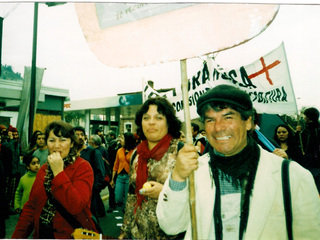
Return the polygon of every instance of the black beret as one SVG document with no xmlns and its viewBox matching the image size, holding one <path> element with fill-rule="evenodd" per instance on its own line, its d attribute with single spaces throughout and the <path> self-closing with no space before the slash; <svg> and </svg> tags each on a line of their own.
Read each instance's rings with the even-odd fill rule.
<svg viewBox="0 0 320 240">
<path fill-rule="evenodd" d="M 208 103 L 215 102 L 217 102 L 231 104 L 240 108 L 244 110 L 252 110 L 253 107 L 252 102 L 249 95 L 245 92 L 233 86 L 222 84 L 224 85 L 219 85 L 211 89 L 199 97 L 197 103 L 197 113 L 200 115 L 202 107 Z"/>
</svg>

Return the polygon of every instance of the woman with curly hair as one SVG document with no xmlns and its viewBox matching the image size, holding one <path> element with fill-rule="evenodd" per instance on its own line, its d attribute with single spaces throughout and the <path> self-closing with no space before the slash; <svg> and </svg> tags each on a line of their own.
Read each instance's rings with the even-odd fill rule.
<svg viewBox="0 0 320 240">
<path fill-rule="evenodd" d="M 176 117 L 174 108 L 169 101 L 164 98 L 152 98 L 147 100 L 136 114 L 135 122 L 137 126 L 137 131 L 139 136 L 142 141 L 137 147 L 136 154 L 134 153 L 131 162 L 129 180 L 129 188 L 123 224 L 121 230 L 120 239 L 126 239 L 130 238 L 137 239 L 181 239 L 181 236 L 168 236 L 160 229 L 156 214 L 156 208 L 159 194 L 167 177 L 172 170 L 175 164 L 175 157 L 177 153 L 181 127 L 181 121 Z M 147 181 L 148 189 L 142 188 Z"/>
</svg>

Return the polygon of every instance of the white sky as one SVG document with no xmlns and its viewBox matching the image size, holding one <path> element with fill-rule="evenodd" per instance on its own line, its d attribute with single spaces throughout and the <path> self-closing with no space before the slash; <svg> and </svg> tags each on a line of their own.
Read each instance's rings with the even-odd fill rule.
<svg viewBox="0 0 320 240">
<path fill-rule="evenodd" d="M 142 91 L 142 79 L 155 81 L 155 88 L 165 88 L 176 87 L 178 91 L 180 87 L 180 62 L 174 62 L 138 68 L 121 69 L 108 67 L 101 63 L 90 50 L 82 33 L 73 3 L 54 7 L 48 7 L 44 4 L 39 4 L 37 66 L 46 68 L 43 80 L 43 85 L 60 88 L 69 89 L 71 100 L 94 98 L 113 96 L 119 93 Z M 314 106 L 320 109 L 319 95 L 320 91 L 320 32 L 318 28 L 320 24 L 320 5 L 291 5 L 281 5 L 278 14 L 273 22 L 262 34 L 245 44 L 230 50 L 219 53 L 215 61 L 225 68 L 229 69 L 249 64 L 279 46 L 283 40 L 285 46 L 291 77 L 299 109 L 303 106 Z M 25 66 L 31 66 L 33 22 L 33 3 L 5 4 L 0 2 L 0 16 L 8 16 L 4 18 L 2 64 L 12 65 L 14 70 L 23 74 Z M 188 75 L 192 76 L 202 62 L 199 58 L 188 62 Z"/>
</svg>

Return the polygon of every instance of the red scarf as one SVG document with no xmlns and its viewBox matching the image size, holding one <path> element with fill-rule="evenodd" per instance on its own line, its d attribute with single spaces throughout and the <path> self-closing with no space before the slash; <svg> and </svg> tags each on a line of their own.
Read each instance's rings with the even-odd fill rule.
<svg viewBox="0 0 320 240">
<path fill-rule="evenodd" d="M 136 211 L 139 205 L 141 209 L 141 204 L 143 200 L 145 200 L 144 196 L 139 193 L 139 191 L 143 186 L 144 183 L 148 181 L 148 172 L 147 163 L 149 158 L 154 159 L 157 161 L 161 160 L 164 155 L 167 151 L 170 145 L 171 139 L 172 141 L 172 136 L 168 134 L 166 134 L 157 144 L 154 148 L 150 151 L 148 147 L 148 141 L 147 139 L 141 142 L 137 147 L 137 152 L 139 155 L 138 159 L 138 163 L 136 167 L 136 186 L 135 191 L 137 198 L 136 207 L 135 205 L 134 214 Z"/>
</svg>

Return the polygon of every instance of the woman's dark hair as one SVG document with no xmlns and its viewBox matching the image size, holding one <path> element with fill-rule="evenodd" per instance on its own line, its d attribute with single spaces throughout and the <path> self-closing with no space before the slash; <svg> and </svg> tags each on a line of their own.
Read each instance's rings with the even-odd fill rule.
<svg viewBox="0 0 320 240">
<path fill-rule="evenodd" d="M 165 116 L 167 120 L 168 128 L 168 133 L 174 138 L 180 138 L 181 122 L 176 116 L 175 111 L 172 105 L 167 99 L 161 97 L 157 97 L 155 98 L 151 98 L 146 101 L 138 111 L 136 114 L 135 123 L 137 126 L 137 133 L 139 136 L 141 140 L 147 139 L 146 138 L 143 132 L 142 125 L 142 118 L 144 114 L 148 112 L 150 104 L 151 105 L 156 105 L 158 113 L 159 113 Z"/>
<path fill-rule="evenodd" d="M 293 144 L 294 142 L 294 136 L 292 131 L 288 125 L 284 124 L 282 124 L 278 125 L 275 129 L 274 135 L 274 139 L 280 146 L 280 142 L 277 135 L 278 128 L 282 127 L 286 129 L 288 131 L 288 135 L 287 144 L 289 146 Z"/>
<path fill-rule="evenodd" d="M 316 108 L 312 107 L 310 108 L 309 108 L 305 110 L 304 111 L 304 115 L 308 117 L 312 122 L 318 123 L 319 116 L 319 112 Z"/>
<path fill-rule="evenodd" d="M 29 166 L 32 161 L 33 157 L 34 158 L 36 157 L 31 154 L 25 154 L 27 155 L 23 156 L 23 162 L 26 166 L 27 168 Z"/>
<path fill-rule="evenodd" d="M 127 132 L 123 134 L 125 143 L 124 148 L 127 150 L 131 150 L 135 148 L 136 146 L 136 140 L 133 134 L 134 133 L 128 132 Z"/>
<path fill-rule="evenodd" d="M 78 152 L 81 148 L 82 146 L 78 141 L 73 128 L 70 124 L 61 120 L 57 120 L 59 121 L 54 121 L 49 124 L 46 128 L 45 133 L 45 137 L 46 143 L 50 133 L 52 130 L 55 136 L 59 137 L 63 136 L 61 137 L 69 138 L 71 139 L 71 143 L 73 143 L 73 147 L 70 150 L 69 155 L 74 156 L 76 156 Z"/>
<path fill-rule="evenodd" d="M 36 130 L 36 132 L 35 130 L 31 138 L 30 143 L 27 149 L 27 151 L 28 153 L 33 150 L 33 148 L 38 144 L 36 143 L 38 135 L 42 135 L 43 134 L 40 130 Z"/>
</svg>

